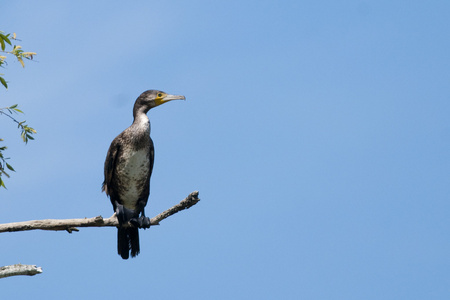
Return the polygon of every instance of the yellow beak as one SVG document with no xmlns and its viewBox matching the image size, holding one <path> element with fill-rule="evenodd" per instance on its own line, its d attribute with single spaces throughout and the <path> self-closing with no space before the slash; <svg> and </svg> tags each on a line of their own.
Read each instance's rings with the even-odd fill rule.
<svg viewBox="0 0 450 300">
<path fill-rule="evenodd" d="M 185 96 L 181 95 L 172 95 L 168 94 L 164 96 L 165 97 L 155 99 L 155 103 L 157 107 L 158 106 L 164 103 L 168 102 L 172 100 L 185 100 Z"/>
</svg>

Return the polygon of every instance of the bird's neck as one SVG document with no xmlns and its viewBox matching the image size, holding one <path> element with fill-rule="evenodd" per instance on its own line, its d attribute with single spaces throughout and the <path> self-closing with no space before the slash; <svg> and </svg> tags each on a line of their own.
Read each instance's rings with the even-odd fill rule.
<svg viewBox="0 0 450 300">
<path fill-rule="evenodd" d="M 140 131 L 145 131 L 149 133 L 150 133 L 150 124 L 148 116 L 147 117 L 146 113 L 139 111 L 138 111 L 133 114 L 134 116 L 134 120 L 132 126 Z"/>
</svg>

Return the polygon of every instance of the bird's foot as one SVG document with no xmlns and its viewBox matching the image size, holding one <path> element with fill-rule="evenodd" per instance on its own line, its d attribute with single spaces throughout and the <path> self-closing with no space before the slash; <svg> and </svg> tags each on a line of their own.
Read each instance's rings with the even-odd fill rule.
<svg viewBox="0 0 450 300">
<path fill-rule="evenodd" d="M 130 219 L 130 223 L 131 223 L 136 227 L 146 229 L 148 229 L 150 226 L 151 225 L 150 218 L 143 216 L 142 216 L 138 218 L 134 218 Z"/>
<path fill-rule="evenodd" d="M 122 205 L 120 204 L 116 204 L 116 215 L 120 226 L 121 225 L 126 224 L 129 220 L 131 223 L 133 219 L 137 219 L 133 216 L 136 216 L 136 213 L 132 210 L 126 208 Z"/>
<path fill-rule="evenodd" d="M 150 218 L 143 216 L 139 218 L 142 220 L 142 227 L 140 227 L 146 229 L 150 228 L 151 224 Z"/>
</svg>

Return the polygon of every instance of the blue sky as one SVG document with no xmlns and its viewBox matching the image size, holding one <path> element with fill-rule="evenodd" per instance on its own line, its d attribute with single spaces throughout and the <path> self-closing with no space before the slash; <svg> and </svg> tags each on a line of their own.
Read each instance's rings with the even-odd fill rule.
<svg viewBox="0 0 450 300">
<path fill-rule="evenodd" d="M 141 255 L 124 262 L 116 253 L 116 230 L 112 228 L 86 229 L 70 235 L 64 232 L 1 233 L 0 266 L 21 263 L 42 266 L 43 275 L 2 279 L 2 296 L 9 299 L 28 299 L 38 294 L 48 299 L 138 298 L 169 299 L 448 299 L 450 292 L 449 188 L 450 112 L 450 41 L 449 22 L 450 3 L 444 1 L 134 1 L 129 3 L 105 1 L 15 1 L 2 4 L 1 31 L 16 32 L 24 49 L 39 53 L 23 70 L 18 62 L 11 62 L 2 71 L 9 82 L 9 90 L 0 90 L 1 107 L 18 103 L 25 112 L 24 119 L 37 130 L 36 140 L 24 146 L 14 125 L 5 118 L 0 118 L 1 134 L 9 148 L 7 153 L 17 172 L 6 182 L 8 189 L 0 191 L 1 223 L 38 219 L 112 216 L 110 201 L 100 192 L 105 155 L 112 139 L 132 123 L 132 106 L 139 93 L 151 88 L 186 96 L 187 101 L 168 103 L 149 112 L 156 155 L 147 215 L 153 216 L 179 202 L 192 191 L 199 190 L 202 201 L 188 211 L 177 214 L 141 234 Z"/>
</svg>

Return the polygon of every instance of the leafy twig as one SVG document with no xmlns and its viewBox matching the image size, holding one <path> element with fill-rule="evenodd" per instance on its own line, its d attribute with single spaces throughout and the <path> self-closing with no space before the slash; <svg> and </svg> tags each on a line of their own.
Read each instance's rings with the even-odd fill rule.
<svg viewBox="0 0 450 300">
<path fill-rule="evenodd" d="M 16 104 L 9 107 L 0 108 L 0 114 L 8 117 L 18 125 L 21 130 L 21 135 L 22 139 L 26 144 L 30 140 L 34 140 L 33 134 L 36 134 L 36 130 L 25 123 L 26 121 L 19 121 L 15 119 L 12 115 L 16 113 L 23 113 L 23 111 L 17 108 L 19 106 Z M 11 165 L 6 162 L 9 158 L 4 157 L 3 152 L 8 147 L 4 146 L 0 146 L 0 187 L 6 188 L 3 180 L 2 179 L 2 174 L 9 178 L 10 176 L 5 170 L 7 169 L 11 171 L 15 171 Z M 4 140 L 0 138 L 0 142 Z"/>
<path fill-rule="evenodd" d="M 11 40 L 18 40 L 15 33 L 11 34 L 6 34 L 2 31 L 0 31 L 0 53 L 5 54 L 5 55 L 0 55 L 0 68 L 3 64 L 7 64 L 7 57 L 6 55 L 10 55 L 15 56 L 22 66 L 25 67 L 24 59 L 32 60 L 35 54 L 37 53 L 33 52 L 25 52 L 20 45 L 12 45 Z M 0 83 L 6 88 L 8 88 L 7 81 L 3 78 L 3 74 L 0 74 Z M 6 50 L 7 44 L 13 48 L 10 51 Z"/>
<path fill-rule="evenodd" d="M 33 136 L 31 135 L 36 133 L 36 130 L 24 123 L 27 121 L 22 121 L 20 122 L 13 117 L 12 116 L 13 113 L 23 113 L 24 112 L 17 108 L 17 104 L 14 105 L 10 106 L 11 107 L 0 108 L 0 114 L 4 115 L 8 117 L 18 124 L 18 128 L 20 128 L 22 132 L 21 131 L 21 136 L 24 142 L 26 143 L 30 140 L 34 140 Z M 4 112 L 7 111 L 8 113 Z"/>
</svg>

